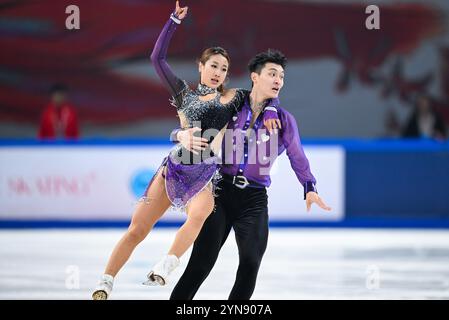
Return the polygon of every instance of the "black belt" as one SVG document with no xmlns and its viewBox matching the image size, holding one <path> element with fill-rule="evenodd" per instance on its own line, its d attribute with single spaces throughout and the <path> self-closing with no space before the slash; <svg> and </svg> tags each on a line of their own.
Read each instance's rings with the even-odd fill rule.
<svg viewBox="0 0 449 320">
<path fill-rule="evenodd" d="M 252 181 L 248 180 L 245 176 L 241 175 L 234 176 L 222 173 L 223 180 L 227 182 L 232 184 L 241 189 L 245 189 L 246 187 L 257 188 L 265 188 L 265 186 L 259 183 Z"/>
</svg>

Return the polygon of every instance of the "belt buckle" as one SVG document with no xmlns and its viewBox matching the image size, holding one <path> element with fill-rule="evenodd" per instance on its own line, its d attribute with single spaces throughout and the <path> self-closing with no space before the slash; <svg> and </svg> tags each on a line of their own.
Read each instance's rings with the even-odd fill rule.
<svg viewBox="0 0 449 320">
<path fill-rule="evenodd" d="M 233 184 L 237 187 L 241 189 L 243 189 L 245 188 L 250 184 L 245 176 L 241 175 L 237 176 L 234 176 L 233 179 Z M 236 178 L 242 179 L 243 180 L 243 184 L 236 183 Z"/>
</svg>

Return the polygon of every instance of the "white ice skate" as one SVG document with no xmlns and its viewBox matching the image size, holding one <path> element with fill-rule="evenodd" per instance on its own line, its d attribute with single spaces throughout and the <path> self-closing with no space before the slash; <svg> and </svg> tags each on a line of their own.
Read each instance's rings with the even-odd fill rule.
<svg viewBox="0 0 449 320">
<path fill-rule="evenodd" d="M 162 260 L 158 262 L 148 274 L 147 279 L 143 284 L 150 286 L 158 286 L 156 285 L 165 286 L 168 282 L 168 278 L 172 271 L 173 271 L 179 266 L 180 262 L 178 258 L 174 255 L 166 255 Z"/>
<path fill-rule="evenodd" d="M 92 295 L 92 299 L 95 300 L 106 300 L 108 299 L 113 288 L 113 284 L 114 278 L 110 275 L 105 274 L 102 277 L 99 281 L 96 288 Z"/>
</svg>

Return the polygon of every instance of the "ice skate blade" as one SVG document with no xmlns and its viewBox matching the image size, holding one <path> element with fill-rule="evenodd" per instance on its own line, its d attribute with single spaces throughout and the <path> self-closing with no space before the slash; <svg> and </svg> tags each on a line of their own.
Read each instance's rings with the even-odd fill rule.
<svg viewBox="0 0 449 320">
<path fill-rule="evenodd" d="M 142 283 L 145 285 L 152 286 L 165 286 L 166 284 L 165 280 L 161 276 L 157 275 L 152 272 L 146 277 L 149 279 Z"/>
<path fill-rule="evenodd" d="M 107 293 L 103 290 L 99 290 L 95 291 L 92 295 L 92 299 L 95 300 L 107 300 Z"/>
</svg>

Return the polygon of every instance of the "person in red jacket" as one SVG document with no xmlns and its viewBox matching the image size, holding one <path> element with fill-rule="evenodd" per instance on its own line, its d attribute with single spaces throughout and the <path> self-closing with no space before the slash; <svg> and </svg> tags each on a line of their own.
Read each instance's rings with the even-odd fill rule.
<svg viewBox="0 0 449 320">
<path fill-rule="evenodd" d="M 40 126 L 38 134 L 38 138 L 43 139 L 53 139 L 57 138 L 76 139 L 79 137 L 79 126 L 78 119 L 75 108 L 67 100 L 67 87 L 61 84 L 55 84 L 51 90 L 51 101 L 45 108 L 42 114 L 40 122 Z"/>
</svg>

